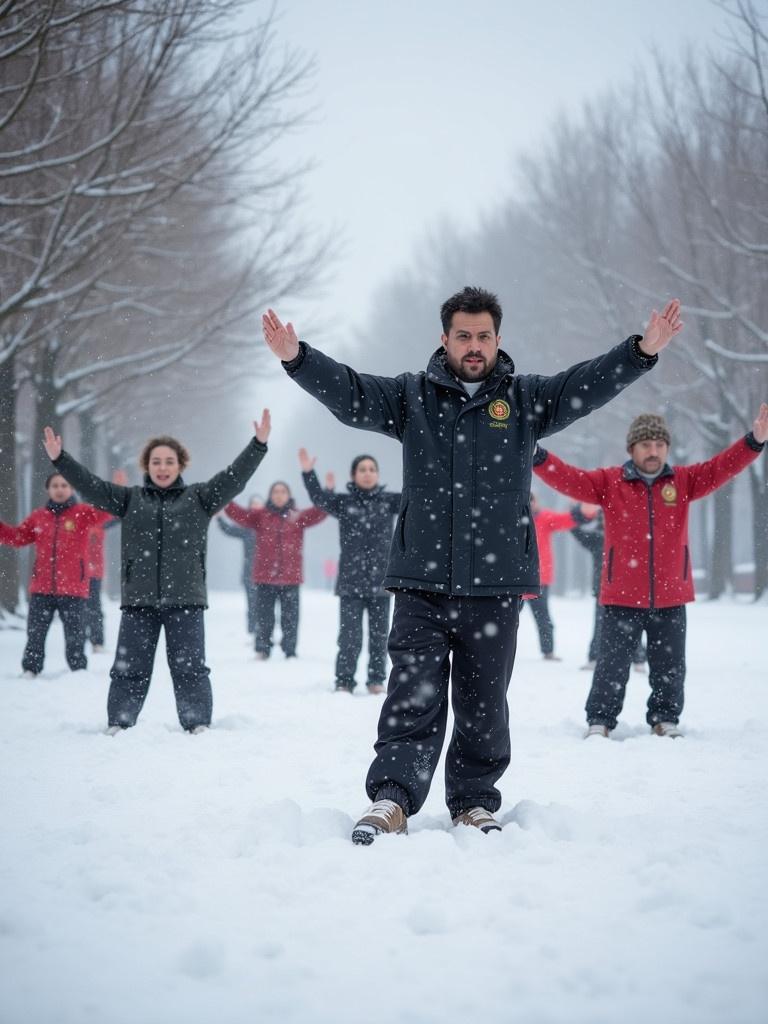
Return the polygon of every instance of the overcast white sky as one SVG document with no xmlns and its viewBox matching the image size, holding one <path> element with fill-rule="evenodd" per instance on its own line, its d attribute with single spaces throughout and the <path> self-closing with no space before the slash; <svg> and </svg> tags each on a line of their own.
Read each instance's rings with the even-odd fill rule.
<svg viewBox="0 0 768 1024">
<path fill-rule="evenodd" d="M 312 157 L 317 165 L 306 181 L 307 214 L 317 223 L 336 232 L 345 241 L 329 289 L 312 306 L 312 313 L 341 336 L 355 323 L 364 323 L 373 290 L 407 262 L 429 228 L 447 216 L 467 225 L 511 190 L 515 156 L 535 144 L 557 113 L 622 82 L 657 48 L 674 63 L 685 43 L 720 48 L 727 21 L 721 9 L 705 0 L 466 0 L 278 0 L 277 37 L 316 55 L 318 70 L 314 88 L 315 123 L 280 145 L 286 161 Z"/>
</svg>

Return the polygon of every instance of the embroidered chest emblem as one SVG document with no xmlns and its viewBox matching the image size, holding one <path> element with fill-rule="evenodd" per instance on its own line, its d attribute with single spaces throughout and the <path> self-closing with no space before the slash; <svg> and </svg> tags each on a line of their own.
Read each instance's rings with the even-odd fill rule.
<svg viewBox="0 0 768 1024">
<path fill-rule="evenodd" d="M 75 530 L 76 526 L 74 521 L 70 519 L 64 520 L 64 528 L 66 531 L 71 532 Z"/>
<path fill-rule="evenodd" d="M 503 421 L 508 419 L 511 411 L 510 406 L 505 400 L 499 399 L 495 399 L 489 404 L 488 409 L 489 414 L 494 421 Z"/>
<path fill-rule="evenodd" d="M 673 483 L 665 483 L 661 490 L 661 495 L 662 499 L 666 505 L 672 505 L 676 504 L 677 498 L 677 489 Z"/>
</svg>

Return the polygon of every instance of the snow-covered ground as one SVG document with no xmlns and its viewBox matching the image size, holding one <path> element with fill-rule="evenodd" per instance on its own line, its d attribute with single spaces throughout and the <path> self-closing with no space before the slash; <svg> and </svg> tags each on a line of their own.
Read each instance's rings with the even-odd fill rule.
<svg viewBox="0 0 768 1024">
<path fill-rule="evenodd" d="M 2 839 L 0 858 L 0 1020 L 5 1024 L 260 1024 L 264 1022 L 523 1022 L 696 1022 L 764 1022 L 768 1015 L 768 835 L 765 788 L 768 771 L 768 655 L 766 607 L 726 601 L 696 604 L 689 617 L 686 738 L 674 741 L 650 736 L 643 720 L 647 678 L 633 673 L 623 719 L 612 740 L 581 740 L 588 673 L 580 672 L 592 611 L 590 600 L 553 600 L 561 664 L 541 663 L 530 613 L 524 612 L 517 665 L 510 693 L 513 760 L 503 781 L 502 834 L 451 829 L 439 774 L 425 810 L 411 821 L 409 837 L 384 837 L 368 848 L 352 847 L 347 834 L 366 801 L 362 788 L 382 697 L 331 693 L 337 605 L 332 595 L 304 592 L 298 661 L 256 663 L 245 637 L 240 595 L 215 593 L 207 622 L 215 701 L 213 730 L 199 737 L 183 734 L 176 721 L 169 678 L 163 659 L 138 727 L 113 739 L 104 734 L 109 655 L 92 656 L 88 673 L 66 673 L 59 624 L 53 626 L 44 676 L 32 682 L 18 678 L 23 634 L 0 632 Z M 111 607 L 107 636 L 114 645 L 118 612 Z"/>
</svg>

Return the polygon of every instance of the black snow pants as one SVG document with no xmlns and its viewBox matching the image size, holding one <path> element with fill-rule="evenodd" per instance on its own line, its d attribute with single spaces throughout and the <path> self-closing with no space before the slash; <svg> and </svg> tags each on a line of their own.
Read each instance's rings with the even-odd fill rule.
<svg viewBox="0 0 768 1024">
<path fill-rule="evenodd" d="M 661 609 L 649 609 L 614 606 L 604 606 L 599 652 L 591 689 L 586 704 L 588 724 L 602 724 L 613 730 L 622 709 L 631 664 L 643 631 L 648 638 L 647 655 L 651 693 L 648 700 L 646 719 L 649 725 L 664 722 L 678 723 L 684 704 L 686 614 L 685 605 Z"/>
<path fill-rule="evenodd" d="M 535 620 L 538 631 L 541 653 L 545 655 L 553 653 L 554 647 L 554 627 L 548 607 L 549 586 L 542 586 L 540 597 L 530 599 L 526 602 L 530 608 Z"/>
<path fill-rule="evenodd" d="M 448 711 L 450 675 L 454 727 L 447 751 L 445 770 L 446 802 L 452 817 L 469 807 L 481 806 L 492 812 L 499 808 L 502 797 L 495 785 L 509 764 L 510 750 L 507 691 L 515 659 L 520 603 L 518 597 L 459 597 L 416 591 L 396 592 L 393 619 L 388 646 L 392 664 L 387 694 L 379 720 L 376 757 L 367 775 L 366 788 L 370 799 L 395 799 L 409 815 L 418 812 L 426 799 L 444 741 Z"/>
<path fill-rule="evenodd" d="M 591 663 L 597 661 L 600 647 L 604 606 L 600 605 L 599 600 L 596 600 L 593 633 L 590 643 L 588 653 L 588 659 Z M 641 633 L 637 647 L 632 657 L 632 663 L 636 665 L 642 665 L 647 661 L 646 652 Z"/>
<path fill-rule="evenodd" d="M 22 658 L 22 669 L 37 674 L 41 673 L 44 663 L 46 638 L 55 612 L 59 614 L 64 629 L 65 645 L 65 654 L 68 666 L 73 671 L 87 668 L 87 661 L 84 650 L 85 638 L 83 620 L 86 599 L 77 597 L 40 594 L 30 595 L 27 625 L 28 640 Z"/>
<path fill-rule="evenodd" d="M 386 653 L 389 622 L 390 599 L 389 595 L 381 597 L 362 597 L 340 596 L 340 625 L 338 639 L 338 653 L 336 663 L 336 686 L 353 690 L 355 686 L 355 674 L 363 640 L 363 613 L 367 612 L 368 624 L 369 656 L 367 674 L 367 686 L 382 685 L 386 679 Z"/>
<path fill-rule="evenodd" d="M 173 684 L 179 721 L 184 729 L 191 730 L 200 725 L 210 726 L 212 710 L 212 694 L 209 670 L 205 663 L 204 612 L 202 607 L 174 607 L 160 610 L 153 608 L 124 608 L 121 619 L 115 661 L 110 673 L 111 683 L 108 699 L 108 725 L 126 728 L 135 725 L 148 693 L 160 630 L 164 627 L 168 662 Z"/>
<path fill-rule="evenodd" d="M 85 602 L 84 617 L 85 634 L 93 646 L 103 646 L 104 642 L 103 612 L 101 602 L 102 579 L 91 578 L 89 582 L 89 595 Z"/>
<path fill-rule="evenodd" d="M 257 608 L 256 585 L 249 581 L 244 583 L 247 602 L 247 630 L 249 634 L 255 635 L 257 627 Z"/>
<path fill-rule="evenodd" d="M 299 617 L 299 585 L 290 585 L 256 584 L 256 616 L 255 651 L 269 656 L 272 646 L 272 636 L 275 626 L 275 607 L 278 600 L 280 605 L 281 646 L 285 656 L 294 656 L 296 651 Z"/>
</svg>

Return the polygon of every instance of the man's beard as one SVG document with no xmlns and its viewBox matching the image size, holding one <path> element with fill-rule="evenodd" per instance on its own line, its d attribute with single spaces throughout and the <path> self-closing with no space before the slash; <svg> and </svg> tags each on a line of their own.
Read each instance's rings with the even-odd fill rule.
<svg viewBox="0 0 768 1024">
<path fill-rule="evenodd" d="M 463 357 L 455 371 L 457 376 L 461 381 L 470 383 L 479 381 L 487 377 L 490 371 L 487 360 L 481 354 L 471 354 L 468 356 Z M 466 364 L 470 356 L 481 363 L 481 365 L 471 368 Z"/>
</svg>

